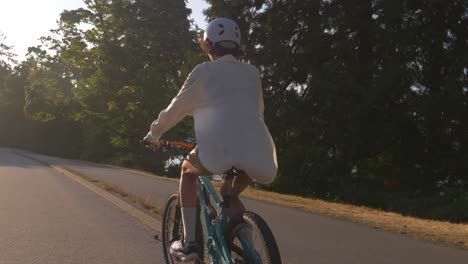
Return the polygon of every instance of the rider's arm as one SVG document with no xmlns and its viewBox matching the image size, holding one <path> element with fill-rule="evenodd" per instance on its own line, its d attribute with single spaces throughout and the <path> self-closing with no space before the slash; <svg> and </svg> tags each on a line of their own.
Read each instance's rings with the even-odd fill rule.
<svg viewBox="0 0 468 264">
<path fill-rule="evenodd" d="M 174 126 L 186 116 L 191 114 L 201 95 L 203 74 L 202 65 L 198 65 L 189 75 L 186 80 L 180 91 L 167 108 L 161 111 L 158 117 L 151 125 L 149 134 L 150 134 L 154 141 L 158 141 L 161 136 L 168 130 Z"/>
</svg>

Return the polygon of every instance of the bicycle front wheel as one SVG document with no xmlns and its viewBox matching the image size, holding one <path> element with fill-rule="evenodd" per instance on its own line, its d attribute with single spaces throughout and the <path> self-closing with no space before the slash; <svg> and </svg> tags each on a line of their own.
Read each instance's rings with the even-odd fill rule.
<svg viewBox="0 0 468 264">
<path fill-rule="evenodd" d="M 183 224 L 179 202 L 179 197 L 178 193 L 174 193 L 169 196 L 166 202 L 162 222 L 162 243 L 164 259 L 167 264 L 174 264 L 179 262 L 176 258 L 171 255 L 169 249 L 173 241 L 184 239 Z M 199 249 L 199 256 L 202 261 L 204 257 L 204 246 L 203 235 L 200 223 L 197 218 L 196 242 Z M 204 263 L 199 261 L 194 263 Z"/>
<path fill-rule="evenodd" d="M 281 264 L 282 262 L 277 244 L 271 231 L 266 222 L 258 215 L 252 212 L 245 212 L 242 216 L 233 221 L 227 233 L 227 243 L 231 251 L 231 255 L 234 263 L 239 264 Z"/>
</svg>

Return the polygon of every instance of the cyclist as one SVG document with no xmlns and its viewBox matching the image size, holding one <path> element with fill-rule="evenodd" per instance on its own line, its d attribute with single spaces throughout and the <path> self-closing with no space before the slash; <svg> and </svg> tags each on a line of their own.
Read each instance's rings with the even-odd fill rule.
<svg viewBox="0 0 468 264">
<path fill-rule="evenodd" d="M 241 62 L 237 59 L 241 54 L 239 26 L 233 21 L 225 18 L 217 18 L 209 23 L 200 42 L 200 46 L 207 54 L 211 60 L 197 65 L 189 75 L 180 91 L 167 108 L 161 111 L 157 119 L 153 122 L 145 140 L 152 143 L 154 147 L 159 147 L 159 138 L 187 115 L 193 115 L 197 147 L 189 153 L 183 164 L 179 189 L 184 233 L 184 239 L 171 244 L 170 253 L 183 261 L 190 261 L 199 258 L 195 244 L 195 231 L 197 194 L 196 181 L 199 175 L 221 174 L 233 167 L 241 171 L 233 181 L 231 189 L 232 200 L 230 210 L 231 217 L 246 211 L 238 195 L 254 181 L 264 184 L 270 184 L 277 174 L 277 163 L 275 145 L 265 124 L 263 114 L 264 110 L 263 95 L 259 70 L 254 66 Z M 221 194 L 225 192 L 226 185 L 222 185 Z"/>
</svg>

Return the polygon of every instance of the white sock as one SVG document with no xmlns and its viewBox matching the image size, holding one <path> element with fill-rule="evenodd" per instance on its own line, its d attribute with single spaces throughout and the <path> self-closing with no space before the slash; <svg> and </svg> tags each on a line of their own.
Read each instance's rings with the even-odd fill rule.
<svg viewBox="0 0 468 264">
<path fill-rule="evenodd" d="M 196 210 L 195 206 L 194 208 L 181 208 L 182 216 L 184 231 L 184 244 L 189 243 L 193 243 L 195 240 Z"/>
</svg>

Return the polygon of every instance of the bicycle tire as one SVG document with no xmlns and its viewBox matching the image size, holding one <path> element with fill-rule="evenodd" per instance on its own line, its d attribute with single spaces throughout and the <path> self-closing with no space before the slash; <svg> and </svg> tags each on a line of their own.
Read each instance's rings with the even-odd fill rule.
<svg viewBox="0 0 468 264">
<path fill-rule="evenodd" d="M 265 221 L 258 215 L 252 212 L 247 211 L 240 217 L 238 217 L 232 221 L 227 230 L 226 234 L 227 244 L 233 257 L 235 263 L 250 264 L 255 262 L 250 259 L 244 251 L 241 245 L 236 245 L 235 240 L 239 240 L 240 230 L 247 227 L 257 234 L 259 238 L 258 243 L 262 248 L 266 254 L 261 254 L 261 264 L 282 264 L 282 262 L 278 246 L 271 230 Z M 254 252 L 258 253 L 258 249 Z M 252 242 L 258 242 L 257 241 L 250 241 Z"/>
<path fill-rule="evenodd" d="M 167 264 L 171 264 L 180 263 L 169 253 L 169 248 L 172 242 L 179 239 L 183 239 L 183 227 L 180 209 L 179 204 L 179 197 L 178 193 L 172 193 L 168 198 L 165 205 L 163 217 L 162 222 L 162 228 L 161 232 L 162 236 L 162 243 L 163 253 L 164 259 Z M 196 232 L 196 242 L 199 252 L 198 252 L 200 261 L 194 262 L 198 264 L 203 263 L 204 255 L 204 244 L 203 233 L 201 225 L 198 217 L 197 217 Z M 197 211 L 197 216 L 200 214 Z"/>
</svg>

